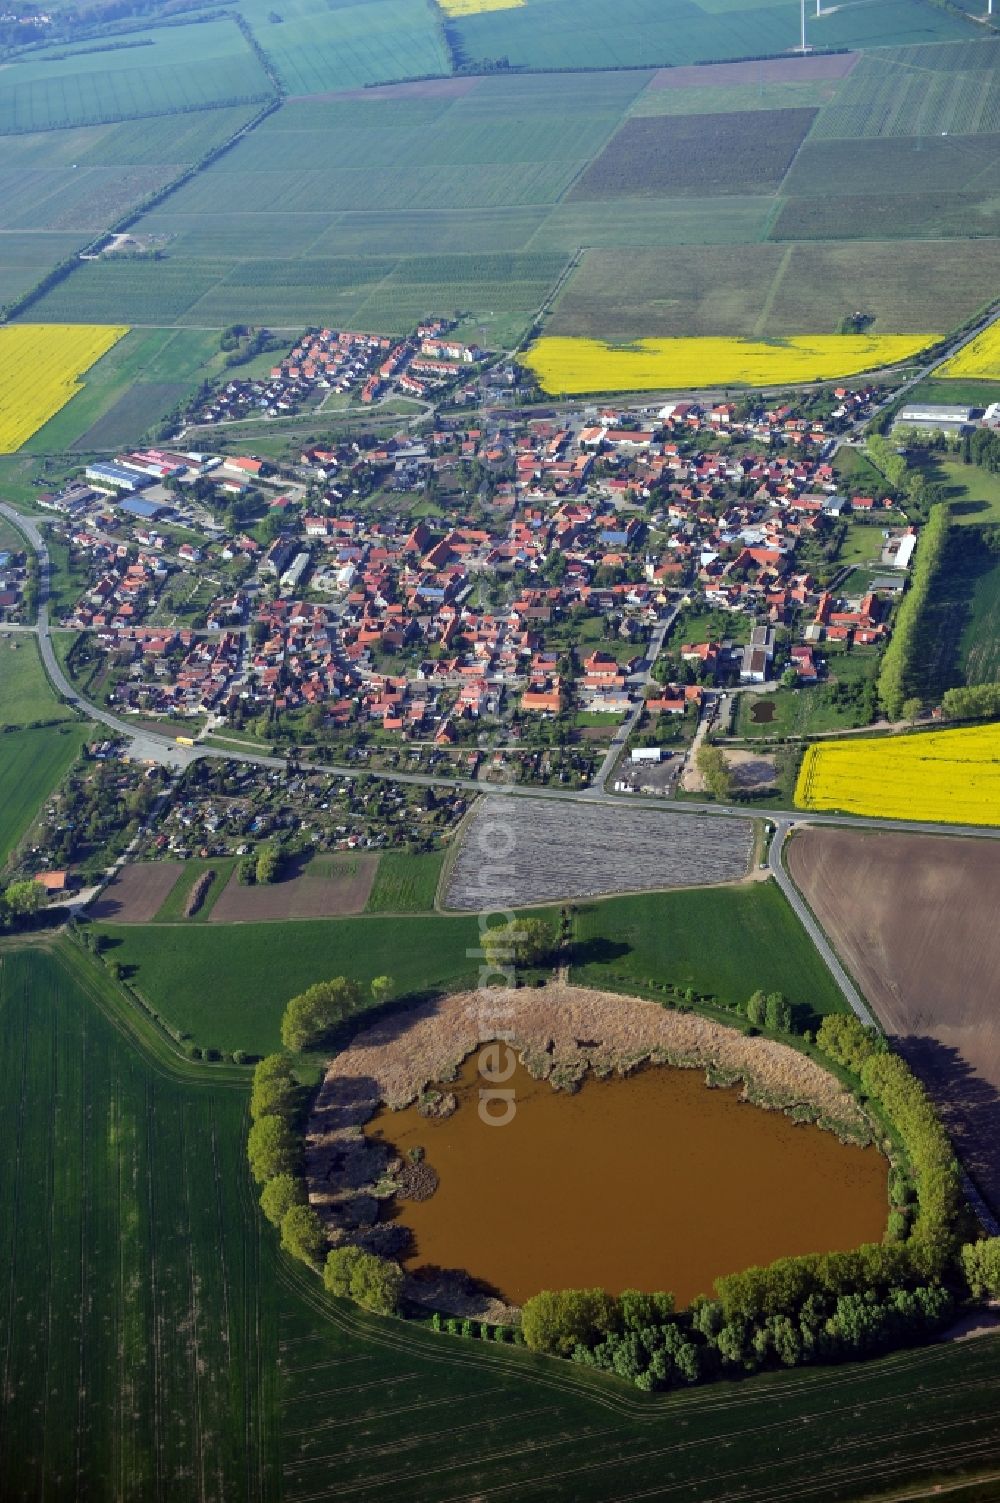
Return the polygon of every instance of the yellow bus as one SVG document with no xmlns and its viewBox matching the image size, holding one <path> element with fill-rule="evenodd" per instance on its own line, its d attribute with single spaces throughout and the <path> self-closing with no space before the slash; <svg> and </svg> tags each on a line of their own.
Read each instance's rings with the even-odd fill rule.
<svg viewBox="0 0 1000 1503">
<path fill-rule="evenodd" d="M 176 736 L 175 740 L 177 744 L 187 747 L 192 747 L 196 744 L 193 738 L 185 736 Z"/>
</svg>

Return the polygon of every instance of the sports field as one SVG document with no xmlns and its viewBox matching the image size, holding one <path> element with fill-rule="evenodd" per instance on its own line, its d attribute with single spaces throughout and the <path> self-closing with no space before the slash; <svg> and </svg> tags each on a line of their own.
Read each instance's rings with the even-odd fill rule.
<svg viewBox="0 0 1000 1503">
<path fill-rule="evenodd" d="M 1000 724 L 880 738 L 860 738 L 840 744 L 815 744 L 807 749 L 795 793 L 796 807 L 893 818 L 976 825 L 1000 825 Z"/>
<path fill-rule="evenodd" d="M 783 1503 L 813 1503 L 816 1454 L 825 1455 L 824 1496 L 835 1503 L 856 1499 L 858 1478 L 886 1476 L 894 1488 L 947 1476 L 955 1452 L 968 1476 L 996 1465 L 1000 1338 L 944 1344 L 858 1365 L 810 1369 L 650 1399 L 618 1381 L 513 1349 L 437 1335 L 414 1324 L 386 1323 L 324 1296 L 317 1278 L 279 1253 L 276 1237 L 260 1214 L 244 1162 L 248 1071 L 186 1063 L 171 1053 L 93 964 L 62 941 L 53 949 L 5 947 L 0 954 L 0 1041 L 6 1066 L 0 1086 L 0 1132 L 18 1149 L 0 1159 L 0 1235 L 7 1290 L 0 1306 L 0 1364 L 7 1382 L 0 1466 L 11 1497 L 56 1496 L 71 1475 L 76 1496 L 167 1497 L 180 1503 L 242 1498 L 321 1500 L 350 1496 L 391 1503 L 404 1491 L 416 1503 L 483 1495 L 541 1503 L 557 1487 L 582 1503 L 607 1499 L 609 1477 L 619 1492 L 661 1491 L 664 1472 L 689 1503 L 714 1503 L 737 1483 L 745 1503 L 770 1503 L 774 1496 L 774 1433 L 779 1428 Z"/>
<path fill-rule="evenodd" d="M 716 338 L 646 339 L 625 347 L 612 347 L 593 340 L 545 336 L 530 348 L 525 360 L 549 394 L 717 387 L 734 385 L 759 386 L 822 380 L 898 364 L 933 342 L 935 335 L 919 335 L 800 335 L 770 342 Z"/>
<path fill-rule="evenodd" d="M 27 324 L 0 328 L 0 453 L 14 453 L 80 389 L 80 377 L 128 331 L 120 326 L 76 324 L 63 326 Z"/>
</svg>

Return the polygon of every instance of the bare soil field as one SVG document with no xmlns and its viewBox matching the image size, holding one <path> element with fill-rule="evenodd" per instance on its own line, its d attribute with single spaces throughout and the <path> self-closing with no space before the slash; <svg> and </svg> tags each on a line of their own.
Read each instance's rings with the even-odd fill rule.
<svg viewBox="0 0 1000 1503">
<path fill-rule="evenodd" d="M 990 840 L 814 829 L 798 832 L 788 847 L 788 869 L 870 1003 L 934 1098 L 968 1170 L 994 1208 L 1000 1210 L 1000 961 L 1000 845 Z"/>
<path fill-rule="evenodd" d="M 130 863 L 121 869 L 90 910 L 90 917 L 99 920 L 131 924 L 143 924 L 151 922 L 174 886 L 183 868 L 183 863 L 174 861 Z"/>
<path fill-rule="evenodd" d="M 823 56 L 819 55 L 799 58 L 775 58 L 753 61 L 699 65 L 687 65 L 659 70 L 653 77 L 648 87 L 652 89 L 741 86 L 746 84 L 812 82 L 845 77 L 853 68 L 861 55 L 857 52 Z"/>
<path fill-rule="evenodd" d="M 568 899 L 739 881 L 746 876 L 752 854 L 753 826 L 749 820 L 687 816 L 667 817 L 648 810 L 494 797 L 482 801 L 463 830 L 462 842 L 450 874 L 445 907 L 465 911 L 482 911 Z"/>
<path fill-rule="evenodd" d="M 567 201 L 618 198 L 625 196 L 648 197 L 670 192 L 710 195 L 718 193 L 751 194 L 776 189 L 815 119 L 816 109 L 784 109 L 683 116 L 643 116 L 630 118 L 611 139 L 604 151 L 591 163 L 569 193 Z"/>
<path fill-rule="evenodd" d="M 240 883 L 236 868 L 209 916 L 208 923 L 264 922 L 274 920 L 335 917 L 363 912 L 371 892 L 379 860 L 376 854 L 346 853 L 337 857 L 322 856 L 290 866 L 286 876 L 273 884 L 250 886 Z"/>
<path fill-rule="evenodd" d="M 727 765 L 732 773 L 733 782 L 740 788 L 749 789 L 761 789 L 775 785 L 776 769 L 773 757 L 769 757 L 752 751 L 736 751 L 726 750 L 723 754 Z"/>
</svg>

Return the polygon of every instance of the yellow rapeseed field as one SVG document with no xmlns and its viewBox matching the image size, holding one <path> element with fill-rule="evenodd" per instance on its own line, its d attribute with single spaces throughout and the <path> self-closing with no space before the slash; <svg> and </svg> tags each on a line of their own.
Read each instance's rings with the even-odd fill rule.
<svg viewBox="0 0 1000 1503">
<path fill-rule="evenodd" d="M 551 394 L 721 387 L 733 385 L 766 386 L 842 377 L 891 365 L 907 358 L 934 341 L 935 335 L 795 335 L 778 342 L 720 337 L 690 337 L 645 339 L 628 346 L 611 346 L 593 339 L 543 336 L 527 351 L 526 364 L 536 373 L 543 388 Z"/>
<path fill-rule="evenodd" d="M 81 385 L 78 378 L 128 332 L 127 327 L 99 325 L 24 325 L 0 326 L 0 453 L 14 453 L 76 394 Z"/>
<path fill-rule="evenodd" d="M 798 807 L 872 816 L 965 824 L 1000 825 L 1000 723 L 977 727 L 880 738 L 862 738 L 815 744 L 807 749 L 796 787 L 795 802 Z"/>
<path fill-rule="evenodd" d="M 437 0 L 440 6 L 451 18 L 459 18 L 483 12 L 514 8 L 525 5 L 525 0 Z"/>
<path fill-rule="evenodd" d="M 936 374 L 948 378 L 975 378 L 1000 380 L 1000 323 L 994 323 L 944 364 Z"/>
</svg>

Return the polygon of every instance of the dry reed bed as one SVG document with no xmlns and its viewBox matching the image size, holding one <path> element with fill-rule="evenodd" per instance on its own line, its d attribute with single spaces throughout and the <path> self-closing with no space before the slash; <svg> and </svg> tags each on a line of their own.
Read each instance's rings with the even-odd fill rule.
<svg viewBox="0 0 1000 1503">
<path fill-rule="evenodd" d="M 315 1102 L 306 1137 L 306 1165 L 310 1199 L 324 1218 L 334 1241 L 352 1233 L 374 1245 L 391 1230 L 377 1227 L 378 1206 L 372 1189 L 385 1170 L 385 1149 L 365 1138 L 361 1129 L 383 1103 L 394 1110 L 410 1104 L 430 1083 L 452 1079 L 463 1060 L 481 1045 L 502 1036 L 510 1041 L 533 1077 L 550 1080 L 555 1088 L 573 1089 L 590 1068 L 596 1074 L 626 1073 L 648 1062 L 704 1069 L 710 1083 L 743 1083 L 743 1099 L 821 1124 L 849 1141 L 870 1142 L 869 1125 L 855 1100 L 830 1073 L 793 1047 L 758 1036 L 749 1036 L 695 1014 L 666 1009 L 657 1003 L 558 983 L 530 989 L 492 989 L 437 998 L 366 1028 L 329 1065 Z"/>
</svg>

